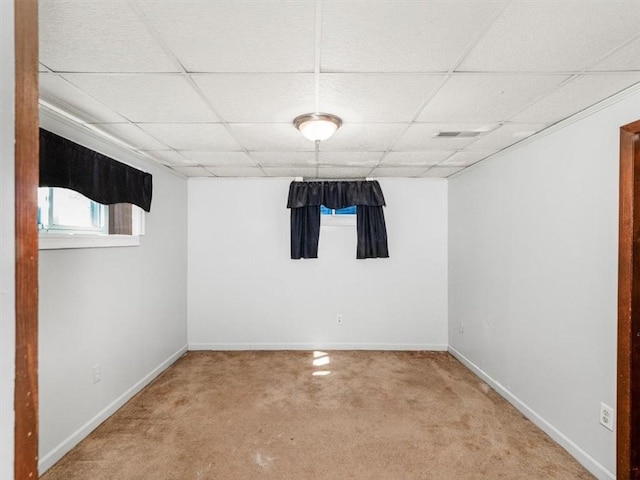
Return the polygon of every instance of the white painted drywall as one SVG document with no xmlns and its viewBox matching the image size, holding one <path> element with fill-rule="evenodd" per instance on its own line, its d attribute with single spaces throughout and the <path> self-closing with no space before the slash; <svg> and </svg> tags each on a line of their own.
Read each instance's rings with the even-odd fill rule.
<svg viewBox="0 0 640 480">
<path fill-rule="evenodd" d="M 41 471 L 49 467 L 119 406 L 184 351 L 186 344 L 186 227 L 187 182 L 159 167 L 141 166 L 153 175 L 153 199 L 151 213 L 146 215 L 146 235 L 142 237 L 138 247 L 100 248 L 40 251 L 40 447 Z M 43 118 L 45 128 L 123 161 L 136 164 L 137 160 L 82 133 Z M 92 367 L 101 365 L 102 380 L 92 384 Z"/>
<path fill-rule="evenodd" d="M 523 403 L 530 415 L 601 478 L 608 478 L 615 470 L 615 434 L 599 425 L 600 402 L 616 407 L 616 361 L 619 127 L 640 118 L 640 92 L 452 180 L 449 185 L 449 337 L 451 346 L 504 389 L 503 393 Z"/>
<path fill-rule="evenodd" d="M 13 479 L 14 471 L 14 412 L 13 407 L 15 360 L 15 292 L 14 267 L 15 263 L 14 194 L 14 89 L 15 82 L 14 71 L 14 36 L 13 19 L 14 3 L 2 1 L 0 5 L 0 479 Z"/>
<path fill-rule="evenodd" d="M 385 179 L 380 181 L 388 205 L 385 209 L 390 255 L 388 259 L 356 260 L 356 226 L 321 227 L 318 259 L 290 260 L 289 211 L 286 207 L 290 179 L 189 179 L 188 257 L 189 265 L 189 346 L 195 349 L 346 348 L 445 349 L 447 345 L 447 184 L 443 179 Z M 336 314 L 343 314 L 343 325 L 337 325 Z"/>
</svg>

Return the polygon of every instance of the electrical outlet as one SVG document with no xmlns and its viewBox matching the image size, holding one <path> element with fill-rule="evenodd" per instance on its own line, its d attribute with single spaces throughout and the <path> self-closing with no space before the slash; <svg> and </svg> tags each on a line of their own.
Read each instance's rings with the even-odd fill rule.
<svg viewBox="0 0 640 480">
<path fill-rule="evenodd" d="M 600 416 L 599 420 L 601 425 L 608 429 L 612 431 L 614 430 L 614 411 L 612 407 L 610 407 L 603 403 L 601 403 L 600 408 Z"/>
<path fill-rule="evenodd" d="M 460 321 L 459 328 L 459 333 L 462 334 L 464 333 L 464 326 L 462 321 Z"/>
<path fill-rule="evenodd" d="M 92 374 L 92 383 L 96 384 L 97 383 L 101 381 L 101 365 L 98 364 L 93 367 Z"/>
<path fill-rule="evenodd" d="M 337 314 L 336 319 L 338 325 L 341 325 L 343 322 L 343 318 L 342 314 Z"/>
</svg>

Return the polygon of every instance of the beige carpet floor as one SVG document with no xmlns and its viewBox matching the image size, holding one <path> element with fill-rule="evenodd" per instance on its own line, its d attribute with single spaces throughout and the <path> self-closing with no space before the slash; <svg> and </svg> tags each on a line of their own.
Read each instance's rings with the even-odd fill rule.
<svg viewBox="0 0 640 480">
<path fill-rule="evenodd" d="M 423 479 L 589 479 L 594 478 L 567 453 L 449 354 L 438 352 L 281 352 L 190 352 L 98 428 L 43 476 L 43 480 L 168 479 L 218 480 L 281 479 L 312 480 L 365 479 L 388 480 Z"/>
</svg>

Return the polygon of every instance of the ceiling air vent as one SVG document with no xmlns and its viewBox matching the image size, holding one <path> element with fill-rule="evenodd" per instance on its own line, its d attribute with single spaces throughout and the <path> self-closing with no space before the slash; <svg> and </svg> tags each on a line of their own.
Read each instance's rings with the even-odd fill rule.
<svg viewBox="0 0 640 480">
<path fill-rule="evenodd" d="M 440 131 L 435 137 L 458 138 L 470 138 L 475 137 L 479 135 L 484 132 L 476 131 Z"/>
</svg>

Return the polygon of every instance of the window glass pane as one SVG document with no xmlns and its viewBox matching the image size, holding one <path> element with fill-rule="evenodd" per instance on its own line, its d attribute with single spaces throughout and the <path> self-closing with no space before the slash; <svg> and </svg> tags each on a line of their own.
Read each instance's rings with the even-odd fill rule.
<svg viewBox="0 0 640 480">
<path fill-rule="evenodd" d="M 357 215 L 357 208 L 355 205 L 339 209 L 330 209 L 323 205 L 321 205 L 320 210 L 321 215 Z"/>
<path fill-rule="evenodd" d="M 38 188 L 38 208 L 37 212 L 38 220 L 38 229 L 45 229 L 49 228 L 49 218 L 50 204 L 49 199 L 50 189 L 45 187 L 43 188 Z"/>
<path fill-rule="evenodd" d="M 61 188 L 38 188 L 38 221 L 40 229 L 61 230 L 94 231 L 106 232 L 106 207 L 91 200 L 79 193 L 72 190 Z"/>
<path fill-rule="evenodd" d="M 321 215 L 332 215 L 332 210 L 323 205 L 320 206 L 320 211 Z"/>
</svg>

